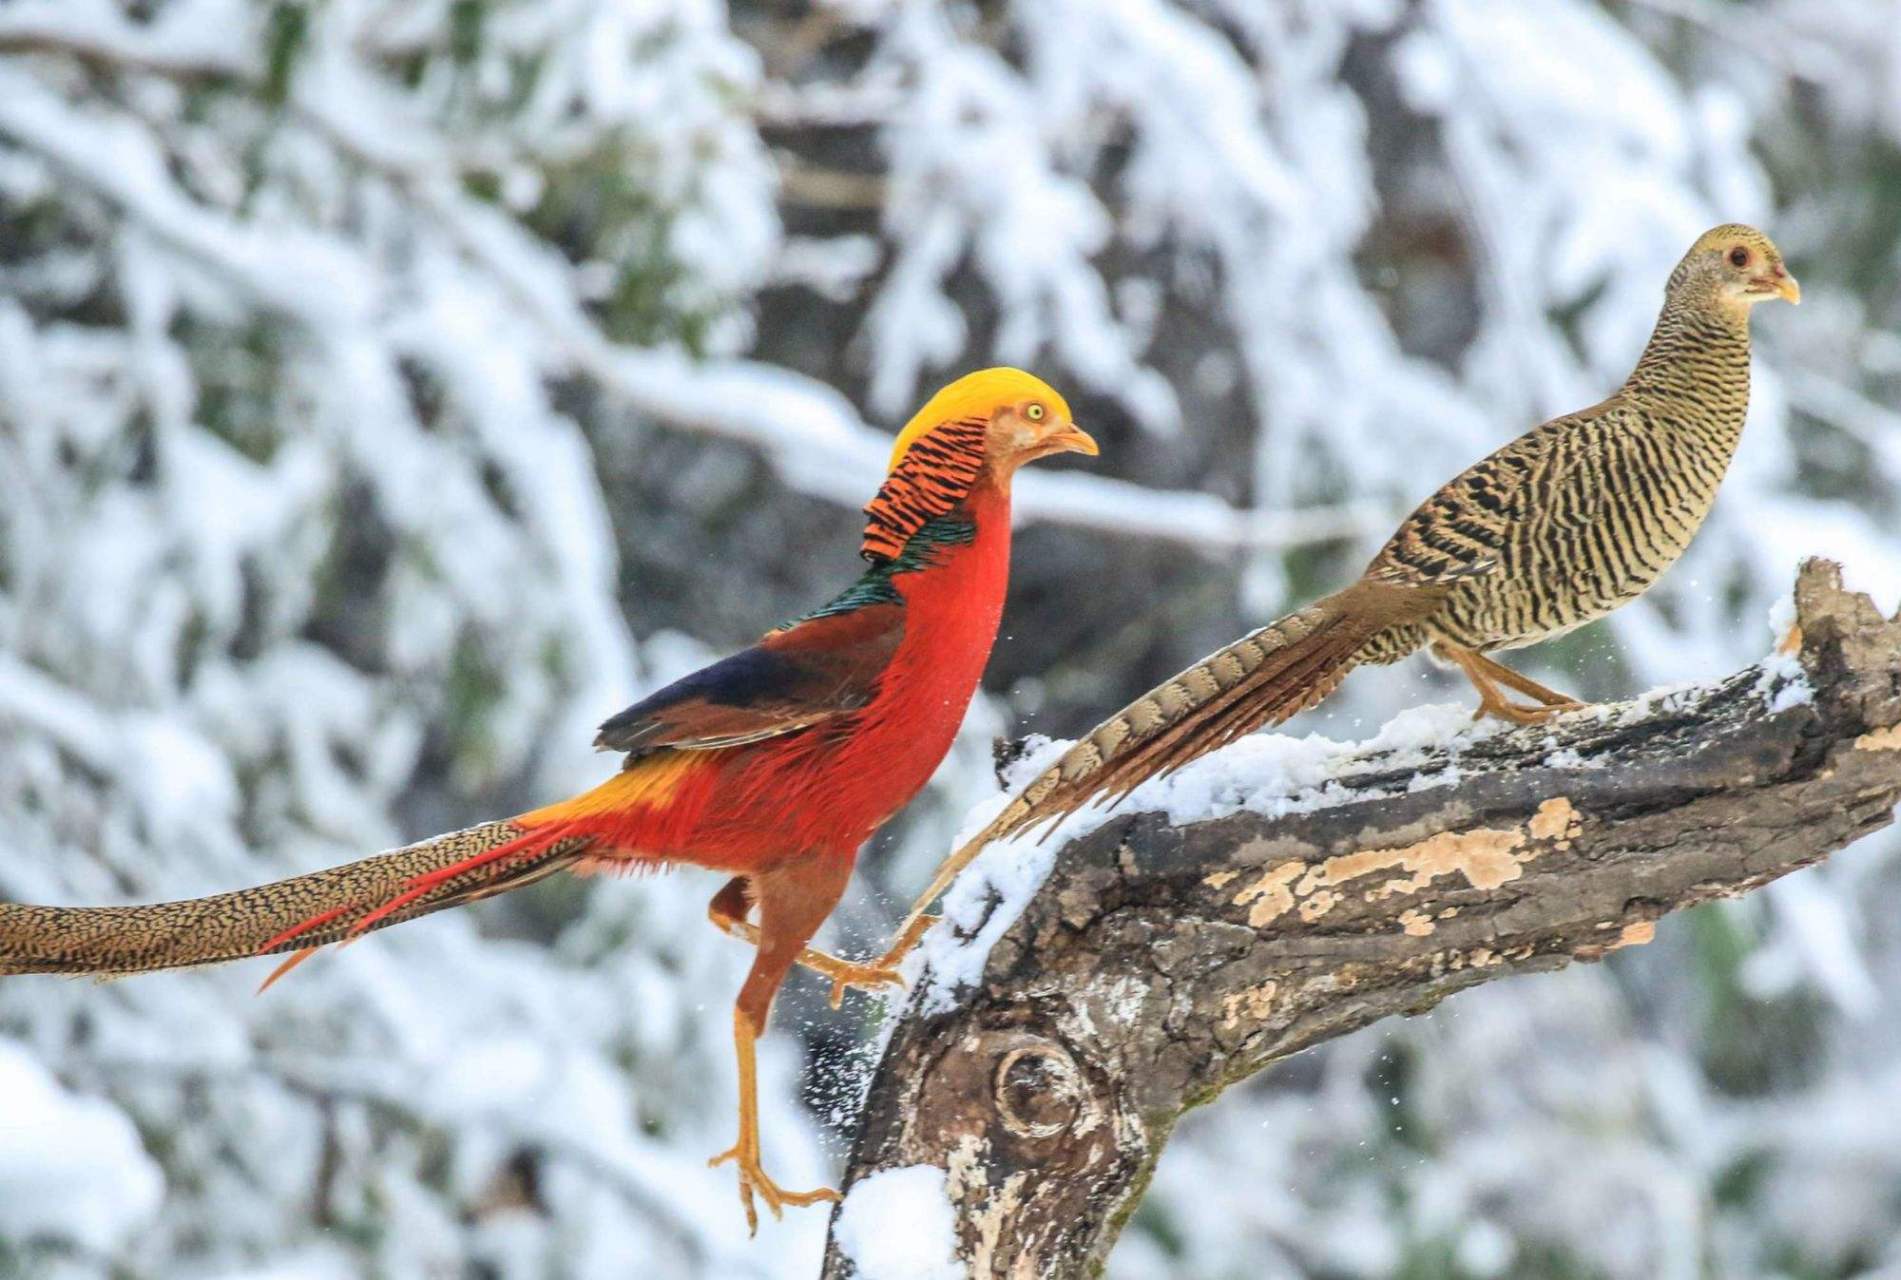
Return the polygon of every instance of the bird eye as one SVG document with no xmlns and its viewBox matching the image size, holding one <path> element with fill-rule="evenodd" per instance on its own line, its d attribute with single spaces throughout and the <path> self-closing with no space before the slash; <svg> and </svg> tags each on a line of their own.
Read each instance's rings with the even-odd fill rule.
<svg viewBox="0 0 1901 1280">
<path fill-rule="evenodd" d="M 1735 246 L 1730 252 L 1728 256 L 1730 263 L 1735 267 L 1740 268 L 1747 267 L 1749 260 L 1749 252 L 1744 246 Z"/>
<path fill-rule="evenodd" d="M 1032 403 L 1025 409 L 1025 414 L 1031 421 L 1040 421 L 1044 419 L 1046 411 L 1043 405 L 1039 403 Z"/>
</svg>

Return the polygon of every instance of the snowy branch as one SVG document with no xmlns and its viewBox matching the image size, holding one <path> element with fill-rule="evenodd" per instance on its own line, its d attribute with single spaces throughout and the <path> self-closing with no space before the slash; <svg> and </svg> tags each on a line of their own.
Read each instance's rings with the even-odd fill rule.
<svg viewBox="0 0 1901 1280">
<path fill-rule="evenodd" d="M 1689 905 L 1758 888 L 1890 823 L 1901 794 L 1901 616 L 1886 621 L 1867 597 L 1843 590 L 1835 564 L 1811 560 L 1796 587 L 1798 649 L 1716 683 L 1666 692 L 1530 730 L 1465 733 L 1423 746 L 1371 745 L 1337 759 L 1321 792 L 1219 816 L 1144 811 L 1146 797 L 1058 849 L 1040 886 L 1010 888 L 1027 855 L 1000 846 L 965 878 L 989 881 L 978 912 L 951 901 L 941 938 L 877 1069 L 847 1173 L 847 1187 L 892 1188 L 882 1171 L 934 1165 L 955 1210 L 955 1248 L 974 1274 L 1093 1275 L 1135 1208 L 1180 1115 L 1275 1061 L 1393 1014 L 1419 1014 L 1455 992 L 1508 975 L 1547 971 L 1651 940 L 1658 918 Z M 857 1275 L 838 1230 L 824 1275 Z M 941 971 L 949 967 L 971 981 L 947 1001 Z M 1190 768 L 1234 771 L 1219 755 Z"/>
<path fill-rule="evenodd" d="M 854 509 L 882 476 L 892 436 L 867 424 L 846 398 L 809 376 L 735 356 L 703 360 L 611 342 L 580 301 L 571 266 L 491 206 L 464 193 L 455 157 L 376 82 L 334 60 L 304 69 L 290 85 L 290 113 L 340 154 L 400 192 L 407 204 L 431 218 L 463 255 L 519 303 L 561 364 L 594 380 L 625 406 L 669 429 L 726 437 L 763 451 L 791 486 Z M 1270 550 L 1374 536 L 1394 514 L 1373 503 L 1353 502 L 1271 512 L 1242 510 L 1211 494 L 1161 490 L 1090 474 L 1032 475 L 1018 481 L 1017 518 L 1187 545 L 1209 553 Z M 213 209 L 196 207 L 154 175 L 92 161 L 90 122 L 82 114 L 38 94 L 23 80 L 1 81 L 16 99 L 0 116 L 0 137 L 35 152 L 179 251 L 241 285 L 249 295 L 306 325 L 329 319 L 329 290 L 279 280 L 281 255 L 233 254 L 246 232 Z M 211 41 L 183 42 L 163 26 L 153 33 L 128 22 L 85 24 L 36 8 L 0 17 L 0 55 L 64 55 L 95 68 L 187 80 L 219 75 L 244 82 L 248 73 L 233 53 Z M 870 206 L 882 180 L 829 177 L 782 165 L 780 195 L 795 202 Z M 315 245 L 335 260 L 348 256 L 342 244 Z M 360 107 L 375 99 L 383 110 L 371 118 Z M 134 140 L 119 138 L 122 155 Z"/>
</svg>

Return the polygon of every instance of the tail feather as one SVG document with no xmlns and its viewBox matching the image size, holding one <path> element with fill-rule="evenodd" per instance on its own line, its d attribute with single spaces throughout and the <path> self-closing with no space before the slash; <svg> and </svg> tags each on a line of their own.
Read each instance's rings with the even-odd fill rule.
<svg viewBox="0 0 1901 1280">
<path fill-rule="evenodd" d="M 1263 726 L 1279 723 L 1312 705 L 1338 685 L 1354 664 L 1354 655 L 1367 637 L 1351 618 L 1326 618 L 1316 623 L 1312 631 L 1273 654 L 1248 679 L 1219 694 L 1200 707 L 1101 763 L 1095 772 L 1068 779 L 1044 801 L 1042 808 L 1066 811 L 1095 796 L 1117 802 L 1150 778 L 1164 775 Z"/>
<path fill-rule="evenodd" d="M 1168 773 L 1261 727 L 1284 721 L 1332 693 L 1356 664 L 1367 642 L 1387 628 L 1413 623 L 1439 605 L 1446 589 L 1441 586 L 1403 586 L 1368 578 L 1234 642 L 1153 689 L 1098 726 L 1033 781 L 1001 813 L 946 860 L 901 929 L 912 924 L 985 845 L 1040 823 L 1051 822 L 1098 797 L 1120 800 L 1149 778 Z"/>
<path fill-rule="evenodd" d="M 0 974 L 53 973 L 111 976 L 214 963 L 289 950 L 301 953 L 357 934 L 523 886 L 570 865 L 582 857 L 588 840 L 557 828 L 532 830 L 501 820 L 453 832 L 352 863 L 248 889 L 191 900 L 138 906 L 73 908 L 0 903 Z"/>
</svg>

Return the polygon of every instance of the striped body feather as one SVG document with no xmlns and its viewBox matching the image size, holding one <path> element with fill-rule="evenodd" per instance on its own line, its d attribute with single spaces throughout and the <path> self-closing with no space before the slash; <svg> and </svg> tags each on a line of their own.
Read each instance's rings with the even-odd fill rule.
<svg viewBox="0 0 1901 1280">
<path fill-rule="evenodd" d="M 1705 234 L 1673 274 L 1656 327 L 1633 373 L 1617 393 L 1597 406 L 1544 423 L 1458 475 L 1408 516 L 1354 586 L 1245 637 L 1149 692 L 1099 726 L 1032 782 L 982 833 L 957 851 L 913 910 L 912 921 L 986 842 L 1059 817 L 1095 797 L 1110 799 L 1262 726 L 1276 724 L 1330 694 L 1356 665 L 1393 663 L 1431 644 L 1484 653 L 1550 639 L 1602 616 L 1642 594 L 1683 554 L 1711 507 L 1742 433 L 1749 392 L 1748 310 L 1722 296 L 1704 257 L 1701 276 L 1690 269 L 1698 251 L 1740 239 L 1773 262 L 1775 291 L 1794 296 L 1772 246 L 1750 228 L 1728 225 Z"/>
<path fill-rule="evenodd" d="M 1412 514 L 1374 560 L 1368 572 L 1397 581 L 1432 581 L 1458 566 L 1493 566 L 1462 577 L 1425 624 L 1386 636 L 1366 661 L 1394 661 L 1434 640 L 1481 652 L 1514 648 L 1562 635 L 1638 598 L 1683 554 L 1711 508 L 1741 436 L 1749 394 L 1749 341 L 1745 320 L 1676 301 L 1666 306 L 1641 361 L 1620 392 L 1595 407 L 1545 423 L 1459 475 Z"/>
</svg>

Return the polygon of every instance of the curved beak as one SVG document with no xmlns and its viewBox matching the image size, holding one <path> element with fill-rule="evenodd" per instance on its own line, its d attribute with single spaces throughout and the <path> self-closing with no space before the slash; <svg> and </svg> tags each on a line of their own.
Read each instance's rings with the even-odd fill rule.
<svg viewBox="0 0 1901 1280">
<path fill-rule="evenodd" d="M 1077 452 L 1089 456 L 1099 456 L 1100 450 L 1096 440 L 1074 424 L 1070 424 L 1046 437 L 1046 443 L 1052 452 Z"/>
<path fill-rule="evenodd" d="M 1799 305 L 1801 293 L 1799 283 L 1779 262 L 1772 269 L 1768 276 L 1756 278 L 1751 281 L 1752 287 L 1759 289 L 1765 293 L 1774 294 L 1794 305 Z"/>
</svg>

